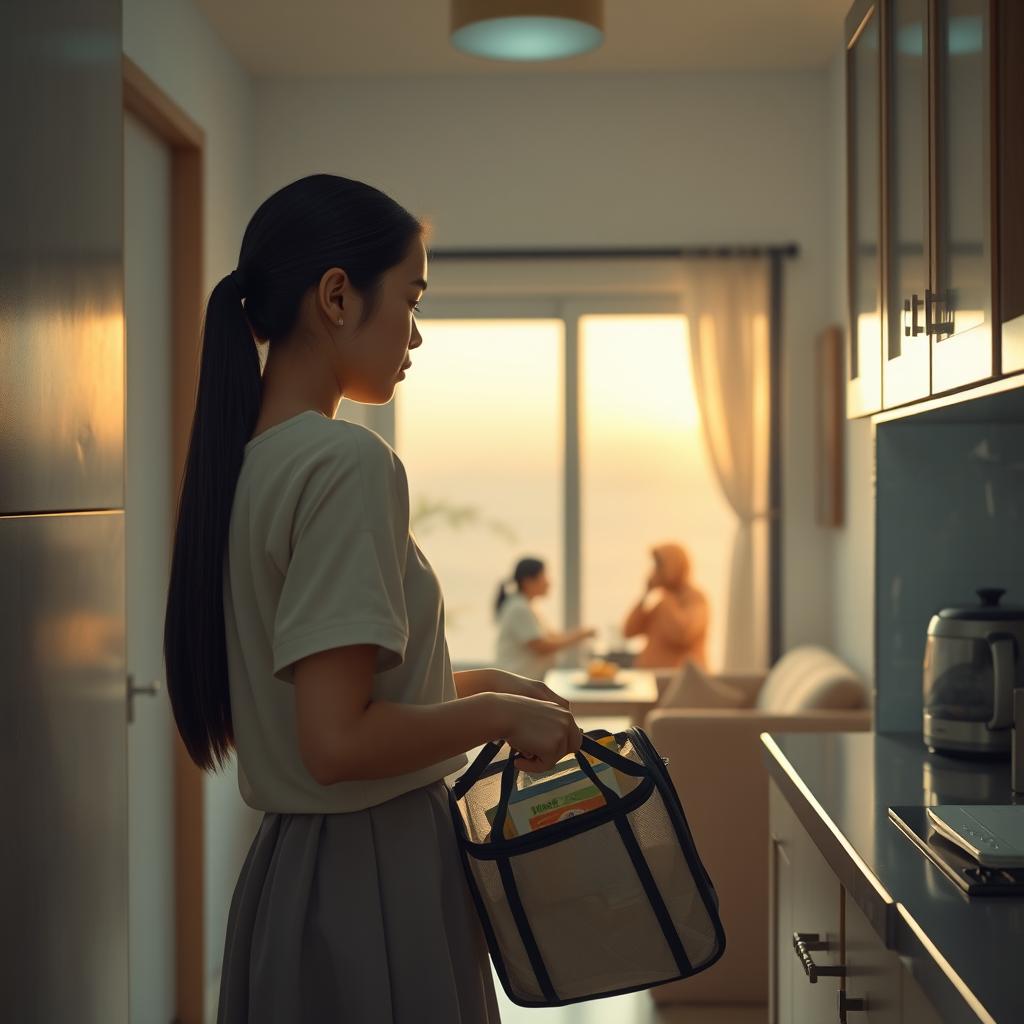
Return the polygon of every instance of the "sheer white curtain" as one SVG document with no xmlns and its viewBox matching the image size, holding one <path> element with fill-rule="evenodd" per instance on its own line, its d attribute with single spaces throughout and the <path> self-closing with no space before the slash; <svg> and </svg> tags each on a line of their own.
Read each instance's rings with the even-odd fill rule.
<svg viewBox="0 0 1024 1024">
<path fill-rule="evenodd" d="M 685 261 L 684 307 L 688 318 L 693 379 L 710 457 L 724 493 L 738 518 L 732 557 L 723 670 L 734 672 L 757 671 L 766 668 L 769 655 L 767 553 L 769 520 L 770 398 L 769 266 L 767 259 L 709 259 Z M 713 614 L 723 615 L 723 609 L 712 609 Z"/>
</svg>

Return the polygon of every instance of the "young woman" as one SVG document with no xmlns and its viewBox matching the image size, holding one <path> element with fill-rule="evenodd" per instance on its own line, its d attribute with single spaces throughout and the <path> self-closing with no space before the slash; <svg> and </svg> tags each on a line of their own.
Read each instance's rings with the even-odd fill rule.
<svg viewBox="0 0 1024 1024">
<path fill-rule="evenodd" d="M 354 1024 L 411 1024 L 425 1020 L 489 1024 L 498 1018 L 488 962 L 456 848 L 443 778 L 466 763 L 465 751 L 499 737 L 517 751 L 520 768 L 548 766 L 579 746 L 580 733 L 570 712 L 539 686 L 497 670 L 453 674 L 445 641 L 443 604 L 436 577 L 410 535 L 407 478 L 398 456 L 374 432 L 333 418 L 343 395 L 364 403 L 386 403 L 410 366 L 409 354 L 422 343 L 414 315 L 428 280 L 422 225 L 390 198 L 365 184 L 325 174 L 295 181 L 261 204 L 244 234 L 238 268 L 216 284 L 207 307 L 198 395 L 177 522 L 164 633 L 168 684 L 177 727 L 195 764 L 213 771 L 236 752 L 241 793 L 248 804 L 265 812 L 235 890 L 227 929 L 218 1019 L 221 1024 L 344 1021 Z M 256 341 L 269 345 L 262 375 Z"/>
<path fill-rule="evenodd" d="M 646 635 L 646 645 L 636 656 L 634 664 L 639 667 L 670 668 L 679 667 L 689 660 L 706 669 L 706 639 L 708 624 L 708 611 L 706 598 L 691 582 L 690 560 L 685 550 L 677 543 L 665 543 L 652 548 L 653 568 L 647 580 L 645 593 L 627 615 L 623 628 L 624 636 Z"/>
<path fill-rule="evenodd" d="M 596 631 L 590 628 L 581 628 L 566 632 L 557 632 L 550 629 L 537 613 L 533 605 L 534 600 L 547 594 L 551 588 L 543 561 L 528 557 L 520 560 L 516 565 L 511 579 L 499 585 L 495 611 L 498 623 L 496 662 L 501 668 L 535 680 L 542 680 L 548 669 L 554 666 L 556 653 L 594 636 Z M 516 588 L 511 594 L 507 589 L 511 586 Z"/>
</svg>

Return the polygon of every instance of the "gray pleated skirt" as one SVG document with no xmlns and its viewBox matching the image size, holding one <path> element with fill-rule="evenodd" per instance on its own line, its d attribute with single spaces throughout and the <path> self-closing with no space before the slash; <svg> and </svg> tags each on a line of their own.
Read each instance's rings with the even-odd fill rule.
<svg viewBox="0 0 1024 1024">
<path fill-rule="evenodd" d="M 359 812 L 332 814 L 266 814 L 248 853 L 234 893 L 228 921 L 217 1024 L 500 1024 L 486 947 L 458 854 L 445 783 L 438 782 Z"/>
</svg>

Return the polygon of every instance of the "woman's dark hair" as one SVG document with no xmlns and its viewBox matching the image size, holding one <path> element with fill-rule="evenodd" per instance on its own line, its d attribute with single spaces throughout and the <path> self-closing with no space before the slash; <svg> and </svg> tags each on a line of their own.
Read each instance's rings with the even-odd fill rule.
<svg viewBox="0 0 1024 1024">
<path fill-rule="evenodd" d="M 246 444 L 252 435 L 260 409 L 262 382 L 257 340 L 280 344 L 295 326 L 302 297 L 333 266 L 344 269 L 371 316 L 377 287 L 383 274 L 405 258 L 414 239 L 424 232 L 421 223 L 391 198 L 364 183 L 322 173 L 303 178 L 274 193 L 256 210 L 244 234 L 237 269 L 222 279 L 212 291 L 206 308 L 197 398 L 177 514 L 165 621 L 164 646 L 168 690 L 177 728 L 194 763 L 210 771 L 226 763 L 234 744 L 228 677 L 223 591 L 227 540 L 234 495 Z"/>
<path fill-rule="evenodd" d="M 499 614 L 508 595 L 507 590 L 508 586 L 514 583 L 517 589 L 521 590 L 523 581 L 536 577 L 545 570 L 545 563 L 540 559 L 533 557 L 524 557 L 517 562 L 511 579 L 502 582 L 499 586 L 495 608 L 495 616 Z"/>
</svg>

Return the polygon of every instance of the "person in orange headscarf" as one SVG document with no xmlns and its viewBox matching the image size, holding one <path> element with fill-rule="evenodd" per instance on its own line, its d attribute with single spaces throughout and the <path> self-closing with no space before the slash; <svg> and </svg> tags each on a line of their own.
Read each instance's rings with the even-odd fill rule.
<svg viewBox="0 0 1024 1024">
<path fill-rule="evenodd" d="M 706 668 L 706 638 L 708 622 L 707 598 L 690 581 L 690 560 L 685 550 L 677 543 L 663 543 L 652 548 L 653 568 L 648 578 L 645 593 L 626 617 L 623 632 L 626 637 L 646 635 L 647 643 L 634 660 L 634 666 L 652 668 L 676 668 L 691 660 L 700 668 Z"/>
</svg>

